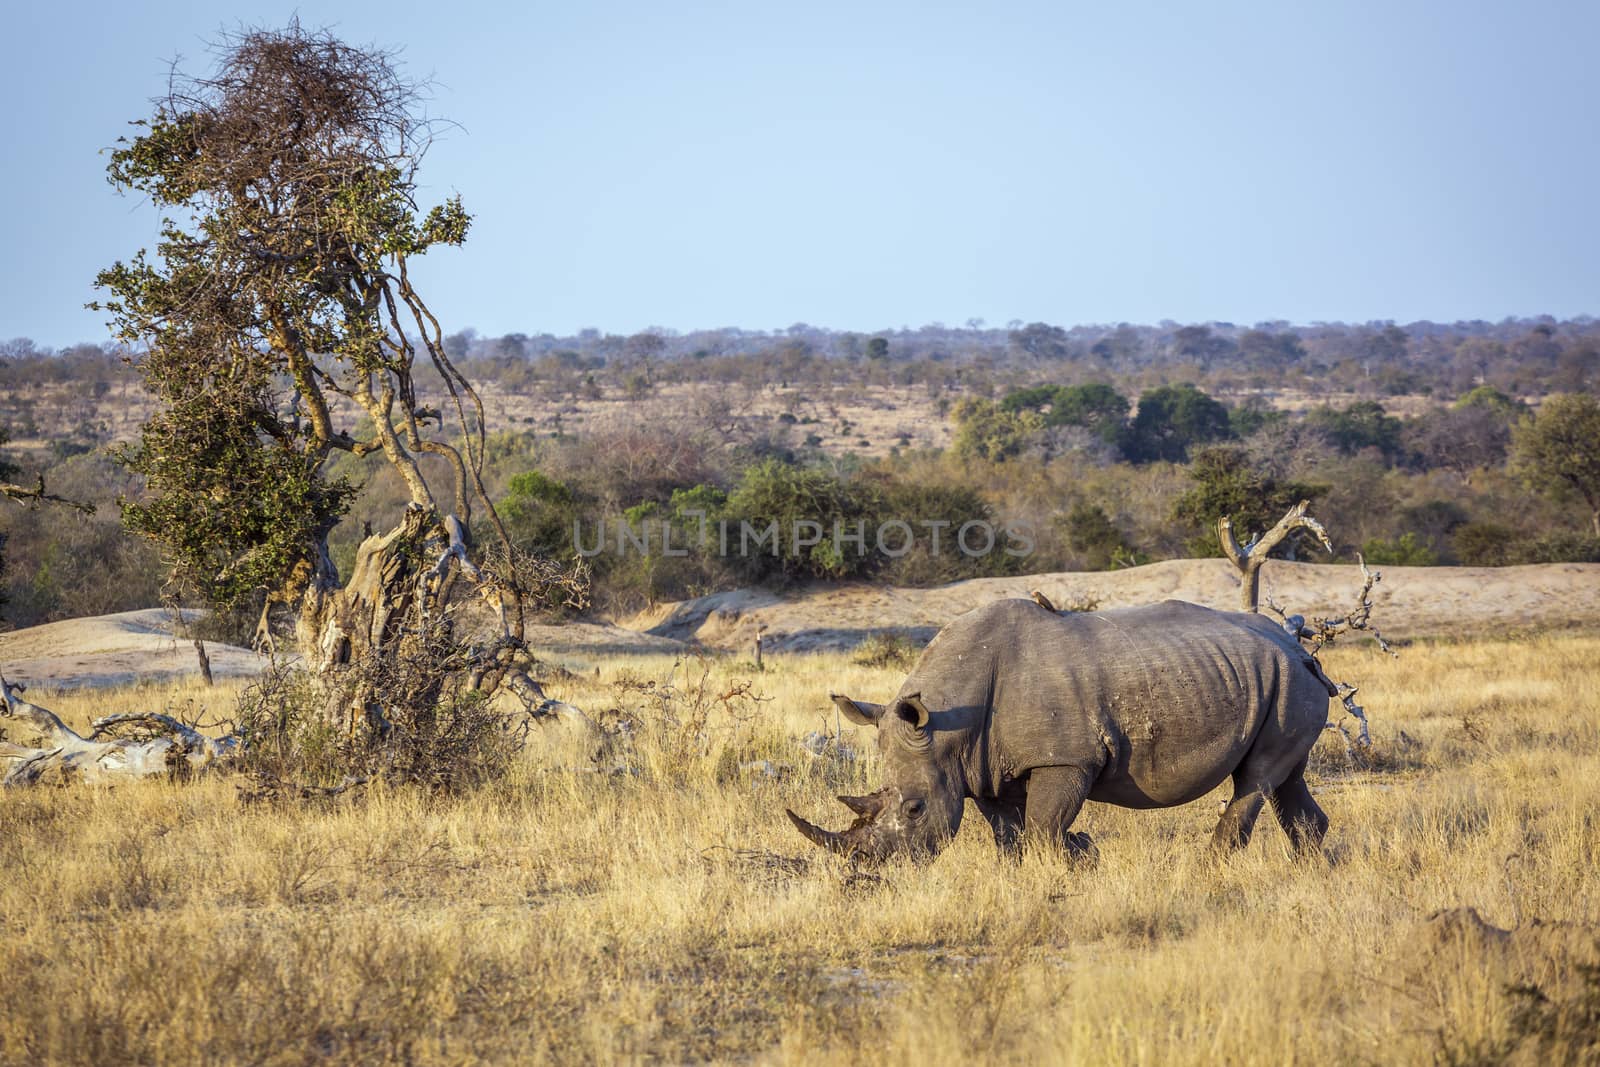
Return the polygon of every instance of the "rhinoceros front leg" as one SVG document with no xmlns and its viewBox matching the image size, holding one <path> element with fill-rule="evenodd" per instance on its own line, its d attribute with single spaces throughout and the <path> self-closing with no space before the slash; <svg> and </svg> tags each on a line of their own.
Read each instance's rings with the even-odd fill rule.
<svg viewBox="0 0 1600 1067">
<path fill-rule="evenodd" d="M 992 829 L 997 847 L 1004 856 L 1014 858 L 1020 855 L 1020 841 L 1024 826 L 1026 792 L 1020 783 L 1011 783 L 1006 792 L 996 798 L 974 798 L 979 810 Z"/>
<path fill-rule="evenodd" d="M 1096 773 L 1080 767 L 1046 767 L 1033 770 L 1028 779 L 1025 808 L 1025 828 L 1030 836 L 1065 850 L 1072 856 L 1094 856 L 1094 847 L 1088 834 L 1069 832 L 1091 789 Z"/>
</svg>

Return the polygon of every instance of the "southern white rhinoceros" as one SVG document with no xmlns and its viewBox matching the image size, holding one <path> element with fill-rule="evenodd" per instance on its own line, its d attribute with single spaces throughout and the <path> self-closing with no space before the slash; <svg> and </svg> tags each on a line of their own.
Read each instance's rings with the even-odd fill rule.
<svg viewBox="0 0 1600 1067">
<path fill-rule="evenodd" d="M 1307 652 L 1279 626 L 1259 615 L 1222 612 L 1179 601 L 1118 610 L 1060 615 L 1027 599 L 998 601 L 958 617 L 931 642 L 892 702 L 882 706 L 835 695 L 834 703 L 855 723 L 875 725 L 888 783 L 872 796 L 839 798 L 859 816 L 844 832 L 826 831 L 789 812 L 800 832 L 819 845 L 864 859 L 881 859 L 898 851 L 929 858 L 958 831 L 967 797 L 974 798 L 1003 851 L 1014 848 L 1023 830 L 1073 849 L 1087 848 L 1087 836 L 1068 832 L 1086 799 L 1135 808 L 1168 807 L 1198 799 L 1231 775 L 1234 793 L 1215 831 L 1214 843 L 1224 850 L 1243 847 L 1266 800 L 1296 847 L 1317 849 L 1329 823 L 1303 781 L 1308 754 L 1326 723 L 1331 686 Z"/>
</svg>

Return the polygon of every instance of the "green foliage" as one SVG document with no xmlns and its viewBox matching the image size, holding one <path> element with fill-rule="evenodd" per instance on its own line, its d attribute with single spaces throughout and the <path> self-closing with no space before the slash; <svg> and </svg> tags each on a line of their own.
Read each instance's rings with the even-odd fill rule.
<svg viewBox="0 0 1600 1067">
<path fill-rule="evenodd" d="M 1402 425 L 1399 419 L 1389 416 L 1381 404 L 1375 401 L 1357 401 L 1338 411 L 1327 404 L 1312 410 L 1306 417 L 1307 424 L 1324 432 L 1340 451 L 1347 455 L 1353 455 L 1367 448 L 1377 449 L 1389 463 L 1396 461 L 1402 453 Z"/>
<path fill-rule="evenodd" d="M 1587 535 L 1572 531 L 1555 531 L 1533 539 L 1517 554 L 1515 562 L 1536 563 L 1600 563 L 1600 537 Z"/>
<path fill-rule="evenodd" d="M 112 151 L 107 174 L 114 185 L 171 210 L 153 257 L 144 251 L 101 272 L 96 280 L 118 339 L 148 350 L 138 367 L 160 408 L 120 457 L 147 480 L 148 499 L 125 506 L 127 525 L 159 545 L 181 586 L 229 608 L 254 591 L 304 585 L 308 573 L 327 574 L 325 539 L 352 499 L 350 483 L 325 477 L 324 462 L 335 449 L 371 451 L 334 426 L 324 393 L 335 386 L 374 418 L 383 413 L 391 458 L 418 430 L 410 371 L 415 337 L 431 335 L 431 317 L 406 279 L 405 262 L 434 246 L 461 244 L 471 221 L 458 198 L 419 213 L 413 174 L 426 141 L 426 122 L 413 114 L 416 90 L 401 80 L 382 53 L 364 51 L 294 24 L 284 31 L 250 30 L 221 40 L 216 70 L 206 78 L 179 77 L 138 134 Z M 428 348 L 443 373 L 442 352 Z"/>
<path fill-rule="evenodd" d="M 1136 462 L 1168 461 L 1181 462 L 1187 461 L 1192 447 L 1229 438 L 1232 433 L 1227 408 L 1189 383 L 1151 389 L 1140 396 L 1137 412 L 1125 438 L 1123 453 Z"/>
<path fill-rule="evenodd" d="M 878 513 L 867 517 L 869 540 L 878 521 L 897 520 L 909 524 L 917 537 L 909 552 L 895 559 L 877 559 L 876 576 L 898 585 L 931 585 L 974 577 L 1021 573 L 1025 562 L 1000 547 L 983 555 L 969 556 L 960 551 L 957 539 L 964 524 L 985 522 L 998 529 L 999 524 L 992 506 L 972 486 L 959 484 L 929 484 L 919 480 L 890 478 L 873 481 Z M 934 541 L 935 526 L 940 534 L 936 552 Z"/>
<path fill-rule="evenodd" d="M 1002 399 L 999 406 L 1004 412 L 1012 414 L 1031 412 L 1041 415 L 1043 427 L 1079 426 L 1090 430 L 1107 443 L 1115 443 L 1130 406 L 1128 400 L 1106 383 L 1091 383 L 1071 386 L 1040 385 L 1012 392 Z"/>
<path fill-rule="evenodd" d="M 954 450 L 959 456 L 1001 462 L 1021 454 L 1034 434 L 1045 424 L 1038 412 L 1028 410 L 1010 411 L 990 400 L 969 397 L 959 401 L 952 412 L 959 426 L 954 442 Z"/>
<path fill-rule="evenodd" d="M 1438 554 L 1413 532 L 1406 532 L 1393 541 L 1374 539 L 1368 540 L 1363 547 L 1362 554 L 1367 563 L 1402 566 L 1433 566 L 1439 563 Z"/>
<path fill-rule="evenodd" d="M 1194 556 L 1217 556 L 1222 554 L 1214 526 L 1221 517 L 1228 516 L 1241 542 L 1266 531 L 1300 500 L 1315 500 L 1329 493 L 1329 487 L 1275 479 L 1252 464 L 1242 450 L 1235 446 L 1212 446 L 1197 454 L 1188 474 L 1195 484 L 1174 503 L 1173 516 L 1196 532 L 1188 547 Z M 1292 536 L 1278 550 L 1287 552 L 1297 541 Z"/>
<path fill-rule="evenodd" d="M 1239 405 L 1229 410 L 1229 426 L 1232 437 L 1245 438 L 1266 426 L 1279 424 L 1286 420 L 1286 415 L 1259 402 L 1247 402 Z"/>
<path fill-rule="evenodd" d="M 1069 545 L 1081 560 L 1084 567 L 1091 570 L 1107 570 L 1119 566 L 1119 560 L 1128 558 L 1133 551 L 1122 532 L 1099 505 L 1081 502 L 1073 506 L 1062 521 Z"/>
<path fill-rule="evenodd" d="M 0 450 L 0 481 L 12 481 L 20 474 L 21 468 L 17 464 L 10 460 L 6 453 Z M 4 447 L 12 439 L 9 430 L 5 425 L 0 425 L 0 448 Z"/>
<path fill-rule="evenodd" d="M 1518 538 L 1516 531 L 1502 524 L 1490 522 L 1468 522 L 1456 528 L 1450 537 L 1455 554 L 1462 564 L 1469 566 L 1502 566 L 1513 562 L 1516 553 Z"/>
<path fill-rule="evenodd" d="M 889 353 L 889 343 L 887 339 L 882 337 L 872 337 L 867 341 L 866 355 L 869 360 L 881 362 L 887 360 Z"/>
<path fill-rule="evenodd" d="M 550 558 L 570 558 L 575 550 L 573 540 L 575 522 L 581 514 L 576 497 L 570 487 L 537 471 L 523 471 L 510 478 L 507 493 L 496 505 L 514 544 L 523 549 Z"/>
<path fill-rule="evenodd" d="M 1458 409 L 1483 408 L 1502 416 L 1509 422 L 1527 413 L 1527 405 L 1490 385 L 1478 385 L 1460 397 L 1453 406 Z"/>
<path fill-rule="evenodd" d="M 746 554 L 737 558 L 737 567 L 756 579 L 840 578 L 861 573 L 869 566 L 870 558 L 847 545 L 837 550 L 832 537 L 836 523 L 853 532 L 857 521 L 870 523 L 878 502 L 839 476 L 820 469 L 789 465 L 772 459 L 746 469 L 737 487 L 729 494 L 722 516 L 730 525 L 729 544 L 739 546 L 745 523 L 753 532 Z M 810 539 L 809 534 L 795 537 L 796 524 L 806 522 L 818 524 L 820 539 L 814 546 L 798 543 Z M 757 548 L 753 540 L 771 530 L 774 535 Z"/>
<path fill-rule="evenodd" d="M 1529 487 L 1559 500 L 1581 498 L 1589 509 L 1593 532 L 1600 537 L 1600 400 L 1585 394 L 1551 396 L 1545 401 L 1536 417 L 1524 419 L 1513 431 L 1513 464 Z"/>
<path fill-rule="evenodd" d="M 262 435 L 255 414 L 265 402 L 263 394 L 207 374 L 208 388 L 185 389 L 141 429 L 139 444 L 112 452 L 132 471 L 146 478 L 146 499 L 122 501 L 126 528 L 159 545 L 185 587 L 221 610 L 232 610 L 263 589 L 277 589 L 296 566 L 314 557 L 356 493 L 348 479 L 326 480 L 314 458 L 294 443 Z"/>
</svg>

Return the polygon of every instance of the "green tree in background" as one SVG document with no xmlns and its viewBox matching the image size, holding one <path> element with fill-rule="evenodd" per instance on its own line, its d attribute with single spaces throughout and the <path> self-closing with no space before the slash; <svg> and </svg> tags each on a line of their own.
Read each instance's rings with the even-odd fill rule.
<svg viewBox="0 0 1600 1067">
<path fill-rule="evenodd" d="M 1231 432 L 1228 409 L 1190 383 L 1151 389 L 1140 396 L 1137 412 L 1126 436 L 1125 453 L 1136 462 L 1166 461 L 1185 462 L 1192 447 L 1230 438 Z"/>
<path fill-rule="evenodd" d="M 1188 473 L 1194 485 L 1174 503 L 1174 518 L 1196 531 L 1188 546 L 1193 556 L 1218 556 L 1223 554 L 1216 532 L 1217 519 L 1228 516 L 1242 542 L 1266 531 L 1300 500 L 1316 500 L 1328 493 L 1330 487 L 1274 479 L 1251 464 L 1242 450 L 1235 446 L 1213 446 L 1198 452 Z M 1280 548 L 1291 553 L 1298 540 L 1292 535 Z"/>
<path fill-rule="evenodd" d="M 1513 439 L 1513 463 L 1529 486 L 1558 500 L 1581 499 L 1588 509 L 1593 535 L 1600 539 L 1600 401 L 1588 394 L 1555 395 L 1546 400 L 1536 416 L 1524 419 L 1515 429 Z"/>
<path fill-rule="evenodd" d="M 1070 386 L 1042 385 L 1014 391 L 1002 399 L 999 408 L 1008 413 L 1033 412 L 1040 415 L 1044 427 L 1075 426 L 1086 428 L 1106 443 L 1114 443 L 1121 432 L 1130 406 L 1129 401 L 1108 384 L 1090 383 Z"/>
<path fill-rule="evenodd" d="M 952 413 L 959 426 L 952 446 L 959 456 L 978 458 L 994 462 L 1002 462 L 1021 454 L 1034 434 L 1043 426 L 1043 418 L 1034 410 L 1009 411 L 992 400 L 969 397 L 959 401 Z"/>
<path fill-rule="evenodd" d="M 1393 463 L 1402 453 L 1402 425 L 1399 419 L 1389 415 L 1381 404 L 1375 401 L 1356 401 L 1339 410 L 1325 405 L 1312 410 L 1306 417 L 1307 425 L 1322 430 L 1344 454 L 1353 455 L 1367 448 L 1377 449 L 1387 462 Z"/>
</svg>

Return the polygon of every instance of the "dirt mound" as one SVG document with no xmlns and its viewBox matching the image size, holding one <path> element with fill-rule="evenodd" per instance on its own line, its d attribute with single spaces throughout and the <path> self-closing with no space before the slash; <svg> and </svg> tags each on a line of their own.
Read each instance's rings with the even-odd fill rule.
<svg viewBox="0 0 1600 1067">
<path fill-rule="evenodd" d="M 128 685 L 137 682 L 171 683 L 200 675 L 192 642 L 174 635 L 174 619 L 165 609 L 148 609 L 111 615 L 68 620 L 0 634 L 0 670 L 8 679 L 51 690 Z M 673 653 L 685 647 L 682 641 L 605 624 L 577 623 L 556 626 L 529 626 L 527 641 L 536 654 L 604 654 Z M 214 678 L 253 677 L 267 667 L 269 660 L 246 648 L 206 642 Z"/>
<path fill-rule="evenodd" d="M 687 647 L 685 642 L 671 638 L 601 623 L 566 623 L 557 625 L 531 625 L 526 628 L 526 643 L 535 654 L 578 655 L 609 654 L 613 655 L 677 653 Z"/>
<path fill-rule="evenodd" d="M 623 622 L 630 629 L 719 648 L 747 648 L 762 625 L 768 649 L 788 651 L 850 648 L 876 631 L 894 630 L 915 638 L 929 637 L 953 618 L 986 602 L 1040 590 L 1058 607 L 1122 607 L 1174 598 L 1226 609 L 1237 609 L 1238 593 L 1233 568 L 1221 559 L 1169 561 L 1112 572 L 1062 573 L 965 581 L 925 590 L 866 585 L 828 585 L 806 588 L 782 597 L 760 590 L 738 590 L 660 606 Z M 1375 619 L 1386 634 L 1399 638 L 1489 632 L 1515 628 L 1562 628 L 1591 624 L 1600 614 L 1600 564 L 1553 564 L 1501 568 L 1385 567 L 1375 593 Z M 1350 609 L 1361 582 L 1357 567 L 1272 561 L 1263 569 L 1263 594 L 1304 616 L 1340 614 Z"/>
<path fill-rule="evenodd" d="M 1175 598 L 1232 610 L 1237 604 L 1237 585 L 1231 567 L 1223 560 L 1175 560 L 1114 572 L 1064 573 L 966 581 L 924 590 L 870 585 L 819 585 L 783 594 L 743 588 L 661 606 L 616 624 L 598 622 L 528 627 L 528 644 L 535 654 L 613 655 L 679 652 L 690 643 L 717 649 L 749 651 L 758 627 L 764 627 L 766 649 L 790 652 L 852 648 L 873 634 L 891 631 L 924 642 L 955 617 L 989 601 L 1041 591 L 1060 608 L 1120 607 Z M 1401 638 L 1585 626 L 1600 618 L 1600 563 L 1493 568 L 1385 568 L 1375 592 L 1375 618 L 1388 636 Z M 66 621 L 0 635 L 0 670 L 15 679 L 54 689 L 174 680 L 198 673 L 190 642 L 173 635 L 171 616 L 161 608 Z M 1263 570 L 1263 594 L 1306 616 L 1347 612 L 1361 581 L 1355 566 L 1272 562 Z M 207 644 L 214 672 L 219 677 L 255 675 L 267 661 L 244 648 Z"/>
<path fill-rule="evenodd" d="M 0 634 L 0 669 L 9 679 L 55 690 L 85 687 L 125 685 L 137 682 L 170 682 L 200 673 L 191 640 L 174 635 L 174 616 L 164 609 L 148 609 L 103 616 L 68 620 Z M 253 676 L 261 672 L 267 660 L 246 648 L 207 642 L 206 648 L 214 678 Z"/>
</svg>

